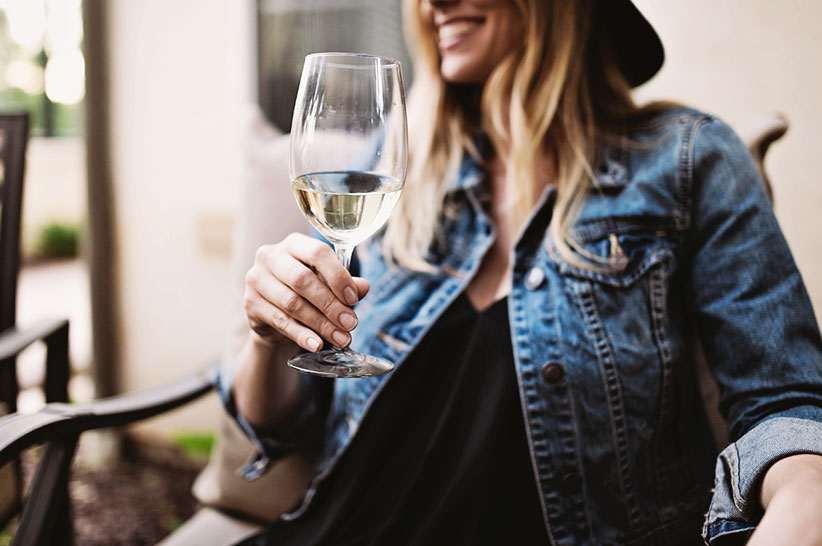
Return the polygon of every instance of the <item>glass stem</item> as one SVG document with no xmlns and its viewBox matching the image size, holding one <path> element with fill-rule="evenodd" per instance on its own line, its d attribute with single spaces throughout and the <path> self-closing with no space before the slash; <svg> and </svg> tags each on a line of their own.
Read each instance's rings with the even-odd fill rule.
<svg viewBox="0 0 822 546">
<path fill-rule="evenodd" d="M 335 244 L 334 249 L 337 257 L 340 262 L 346 270 L 349 270 L 351 259 L 355 246 L 356 245 Z"/>
<path fill-rule="evenodd" d="M 340 262 L 347 271 L 349 270 L 351 260 L 355 245 L 334 244 L 334 250 L 337 257 Z M 335 345 L 332 347 L 336 351 L 343 351 L 344 349 Z"/>
</svg>

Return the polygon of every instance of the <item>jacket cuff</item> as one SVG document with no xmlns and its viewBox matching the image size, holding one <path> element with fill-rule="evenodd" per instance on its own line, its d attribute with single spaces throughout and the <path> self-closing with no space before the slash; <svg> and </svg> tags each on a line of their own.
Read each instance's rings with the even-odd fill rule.
<svg viewBox="0 0 822 546">
<path fill-rule="evenodd" d="M 313 425 L 320 419 L 324 420 L 316 394 L 315 384 L 316 379 L 307 375 L 300 375 L 300 391 L 297 404 L 291 414 L 284 421 L 286 425 L 278 427 L 275 431 L 263 430 L 251 425 L 237 409 L 233 396 L 233 374 L 236 360 L 232 360 L 219 368 L 217 378 L 217 389 L 225 410 L 239 426 L 254 447 L 256 452 L 245 465 L 237 470 L 237 476 L 250 481 L 259 478 L 279 459 L 289 454 L 309 446 L 316 440 L 317 435 Z"/>
<path fill-rule="evenodd" d="M 805 453 L 822 454 L 822 419 L 816 420 L 817 416 L 813 418 L 782 416 L 770 418 L 758 424 L 720 453 L 717 459 L 714 494 L 703 528 L 703 538 L 707 544 L 743 543 L 756 527 L 763 513 L 759 500 L 760 481 L 770 466 L 778 460 L 788 456 Z M 813 413 L 819 413 L 820 409 L 814 408 Z"/>
</svg>

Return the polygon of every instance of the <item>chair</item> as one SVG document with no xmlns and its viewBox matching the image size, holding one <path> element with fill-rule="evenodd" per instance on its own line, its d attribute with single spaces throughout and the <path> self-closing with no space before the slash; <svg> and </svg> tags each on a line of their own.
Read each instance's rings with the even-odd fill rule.
<svg viewBox="0 0 822 546">
<path fill-rule="evenodd" d="M 67 388 L 69 376 L 68 337 L 69 325 L 67 320 L 48 320 L 23 329 L 16 326 L 16 297 L 20 263 L 20 233 L 23 187 L 29 120 L 27 113 L 0 113 L 0 287 L 0 415 L 16 411 L 19 386 L 17 381 L 16 356 L 35 341 L 43 341 L 46 346 L 46 369 L 44 389 L 47 402 L 68 402 Z M 4 525 L 20 509 L 22 490 L 19 462 L 16 457 L 4 458 L 0 472 L 0 526 Z"/>
<path fill-rule="evenodd" d="M 37 444 L 45 444 L 45 455 L 36 475 L 29 502 L 13 545 L 67 544 L 66 535 L 50 533 L 50 524 L 67 511 L 65 490 L 71 456 L 78 437 L 86 430 L 123 425 L 167 411 L 209 392 L 213 388 L 214 368 L 214 364 L 171 384 L 140 394 L 129 394 L 83 405 L 49 404 L 37 414 L 13 415 L 0 419 L 0 464 L 13 459 L 24 449 Z M 203 506 L 199 512 L 161 544 L 165 546 L 180 546 L 194 544 L 201 546 L 221 546 L 232 543 L 254 532 L 298 501 L 310 476 L 310 465 L 296 454 L 276 464 L 261 482 L 244 482 L 236 477 L 235 471 L 251 453 L 252 447 L 229 419 L 223 417 L 220 430 L 222 435 L 208 465 L 195 482 L 193 493 Z M 255 246 L 267 240 L 277 240 L 287 228 L 282 225 L 262 227 L 254 224 L 270 218 L 270 204 L 285 198 L 289 205 L 282 207 L 282 214 L 295 216 L 285 219 L 285 226 L 298 224 L 299 216 L 288 195 L 287 184 L 273 184 L 269 178 L 284 169 L 288 141 L 258 120 L 247 145 L 252 174 L 246 182 L 247 187 L 235 253 L 235 276 L 249 267 Z M 766 145 L 785 133 L 788 124 L 780 117 L 769 117 L 770 121 L 755 125 L 755 131 L 743 134 L 760 168 Z M 239 326 L 235 338 L 243 338 L 246 326 Z M 58 532 L 70 533 L 70 528 L 64 525 Z"/>
</svg>

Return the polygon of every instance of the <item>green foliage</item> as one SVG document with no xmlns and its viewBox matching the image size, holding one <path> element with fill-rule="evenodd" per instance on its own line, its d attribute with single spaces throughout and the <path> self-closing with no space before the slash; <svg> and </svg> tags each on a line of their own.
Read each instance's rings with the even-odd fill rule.
<svg viewBox="0 0 822 546">
<path fill-rule="evenodd" d="M 210 455 L 215 443 L 215 436 L 213 432 L 199 433 L 182 432 L 173 435 L 172 440 L 175 445 L 188 457 L 193 460 L 200 461 L 206 461 Z"/>
<path fill-rule="evenodd" d="M 53 258 L 72 258 L 78 255 L 79 249 L 80 227 L 74 224 L 53 222 L 42 227 L 38 236 L 37 247 L 38 254 L 44 257 Z"/>
<path fill-rule="evenodd" d="M 15 516 L 17 517 L 12 518 L 2 530 L 0 530 L 0 546 L 9 546 L 11 543 L 18 526 L 19 522 L 19 516 Z"/>
</svg>

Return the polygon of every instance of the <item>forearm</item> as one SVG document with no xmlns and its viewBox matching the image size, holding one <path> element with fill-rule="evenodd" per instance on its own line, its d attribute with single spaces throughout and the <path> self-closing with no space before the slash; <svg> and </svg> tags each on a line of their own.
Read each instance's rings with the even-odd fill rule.
<svg viewBox="0 0 822 546">
<path fill-rule="evenodd" d="M 232 389 L 237 409 L 251 425 L 258 429 L 267 430 L 276 428 L 295 406 L 299 396 L 299 374 L 286 365 L 287 359 L 298 352 L 299 348 L 287 340 L 272 344 L 251 332 L 237 362 Z"/>
<path fill-rule="evenodd" d="M 822 544 L 822 456 L 813 454 L 798 454 L 780 459 L 767 470 L 763 479 L 760 494 L 760 501 L 766 512 L 750 541 L 748 546 L 778 545 L 782 544 L 794 546 Z"/>
<path fill-rule="evenodd" d="M 768 508 L 778 495 L 786 496 L 789 492 L 792 496 L 797 491 L 803 491 L 810 487 L 822 487 L 822 456 L 813 454 L 798 454 L 781 459 L 775 463 L 767 470 L 763 479 L 760 495 L 760 501 L 764 509 Z"/>
</svg>

